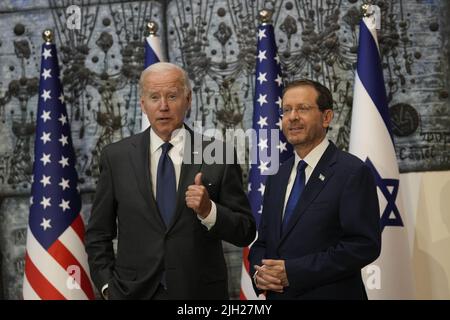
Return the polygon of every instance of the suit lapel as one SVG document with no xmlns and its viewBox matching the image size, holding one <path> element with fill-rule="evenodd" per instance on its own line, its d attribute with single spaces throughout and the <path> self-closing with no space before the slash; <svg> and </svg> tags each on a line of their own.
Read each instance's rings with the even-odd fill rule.
<svg viewBox="0 0 450 320">
<path fill-rule="evenodd" d="M 281 235 L 281 239 L 280 243 L 284 240 L 291 230 L 296 224 L 311 203 L 317 196 L 335 172 L 332 166 L 336 161 L 336 154 L 337 148 L 331 141 L 312 173 L 298 202 L 293 215 L 287 225 L 285 232 Z"/>
<path fill-rule="evenodd" d="M 149 152 L 150 144 L 150 127 L 146 131 L 135 136 L 131 144 L 132 146 L 129 156 L 132 164 L 138 185 L 139 190 L 144 198 L 150 213 L 154 215 L 155 218 L 161 226 L 163 228 L 165 228 L 164 222 L 161 217 L 153 193 L 150 175 L 150 156 Z"/>
</svg>

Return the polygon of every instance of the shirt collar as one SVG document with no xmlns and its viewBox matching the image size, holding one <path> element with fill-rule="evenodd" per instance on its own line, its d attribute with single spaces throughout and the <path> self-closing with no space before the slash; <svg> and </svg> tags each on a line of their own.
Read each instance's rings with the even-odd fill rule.
<svg viewBox="0 0 450 320">
<path fill-rule="evenodd" d="M 182 149 L 184 145 L 184 142 L 186 134 L 186 130 L 184 126 L 179 130 L 175 130 L 172 134 L 171 138 L 169 141 L 173 146 L 176 149 Z M 152 154 L 160 148 L 165 142 L 154 132 L 153 128 L 150 128 L 150 150 L 151 154 Z"/>
<path fill-rule="evenodd" d="M 306 155 L 304 159 L 301 159 L 297 152 L 294 152 L 295 156 L 294 169 L 297 165 L 300 160 L 304 160 L 308 165 L 310 167 L 314 170 L 314 169 L 327 148 L 329 144 L 329 140 L 325 137 L 321 142 Z"/>
</svg>

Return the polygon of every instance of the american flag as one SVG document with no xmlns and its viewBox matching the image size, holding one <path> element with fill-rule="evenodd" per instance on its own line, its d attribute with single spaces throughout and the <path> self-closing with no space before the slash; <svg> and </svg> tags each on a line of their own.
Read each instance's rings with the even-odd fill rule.
<svg viewBox="0 0 450 320">
<path fill-rule="evenodd" d="M 144 55 L 145 53 L 144 69 L 151 65 L 158 62 L 164 61 L 161 49 L 159 37 L 155 34 L 151 34 L 145 38 L 144 45 Z M 142 112 L 141 131 L 146 130 L 150 125 L 146 115 Z"/>
<path fill-rule="evenodd" d="M 35 145 L 35 159 L 33 169 L 33 180 L 31 192 L 29 223 L 27 235 L 23 289 L 23 299 L 94 299 L 93 287 L 90 279 L 86 253 L 84 247 L 84 225 L 80 214 L 81 208 L 81 199 L 77 186 L 77 175 L 75 167 L 75 155 L 72 143 L 71 133 L 60 80 L 56 48 L 54 44 L 44 43 L 42 47 L 42 54 Z"/>
<path fill-rule="evenodd" d="M 253 114 L 253 128 L 257 133 L 257 137 L 256 142 L 252 141 L 259 151 L 263 152 L 271 149 L 270 129 L 278 129 L 280 139 L 276 149 L 280 154 L 280 164 L 292 155 L 292 148 L 287 142 L 281 130 L 281 118 L 280 113 L 283 84 L 279 57 L 278 57 L 273 25 L 266 23 L 262 23 L 258 28 L 258 38 L 256 62 L 256 79 Z M 265 181 L 270 170 L 268 169 L 272 164 L 268 163 L 262 159 L 258 158 L 255 164 L 252 164 L 249 172 L 248 195 L 254 217 L 258 227 L 262 210 L 262 202 L 265 189 Z M 241 287 L 240 300 L 258 299 L 253 289 L 251 275 L 249 275 L 249 267 L 247 257 L 249 252 L 249 248 L 244 248 L 242 272 L 241 277 Z"/>
</svg>

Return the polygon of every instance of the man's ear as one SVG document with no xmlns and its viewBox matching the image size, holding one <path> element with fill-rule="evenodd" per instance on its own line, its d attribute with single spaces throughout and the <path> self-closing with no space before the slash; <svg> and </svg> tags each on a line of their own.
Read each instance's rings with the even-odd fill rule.
<svg viewBox="0 0 450 320">
<path fill-rule="evenodd" d="M 188 106 L 186 110 L 190 110 L 191 109 L 192 99 L 192 91 L 189 91 L 189 92 L 186 97 L 187 101 L 187 104 Z"/>
<path fill-rule="evenodd" d="M 334 116 L 334 114 L 333 110 L 329 109 L 325 109 L 323 112 L 323 126 L 324 128 L 328 128 L 329 127 L 332 120 Z"/>
<path fill-rule="evenodd" d="M 146 113 L 144 106 L 144 100 L 141 96 L 140 100 L 140 104 L 141 110 L 145 115 Z"/>
</svg>

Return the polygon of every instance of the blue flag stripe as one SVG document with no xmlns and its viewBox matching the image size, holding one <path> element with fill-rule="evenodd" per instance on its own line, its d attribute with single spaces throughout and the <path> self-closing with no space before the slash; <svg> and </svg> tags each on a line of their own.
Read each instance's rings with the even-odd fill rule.
<svg viewBox="0 0 450 320">
<path fill-rule="evenodd" d="M 386 92 L 384 84 L 384 80 L 380 57 L 377 45 L 365 23 L 361 19 L 360 26 L 360 34 L 357 67 L 357 73 L 364 87 L 376 106 L 382 118 L 391 137 L 391 140 L 393 140 L 391 129 L 391 124 L 388 107 Z"/>
</svg>

